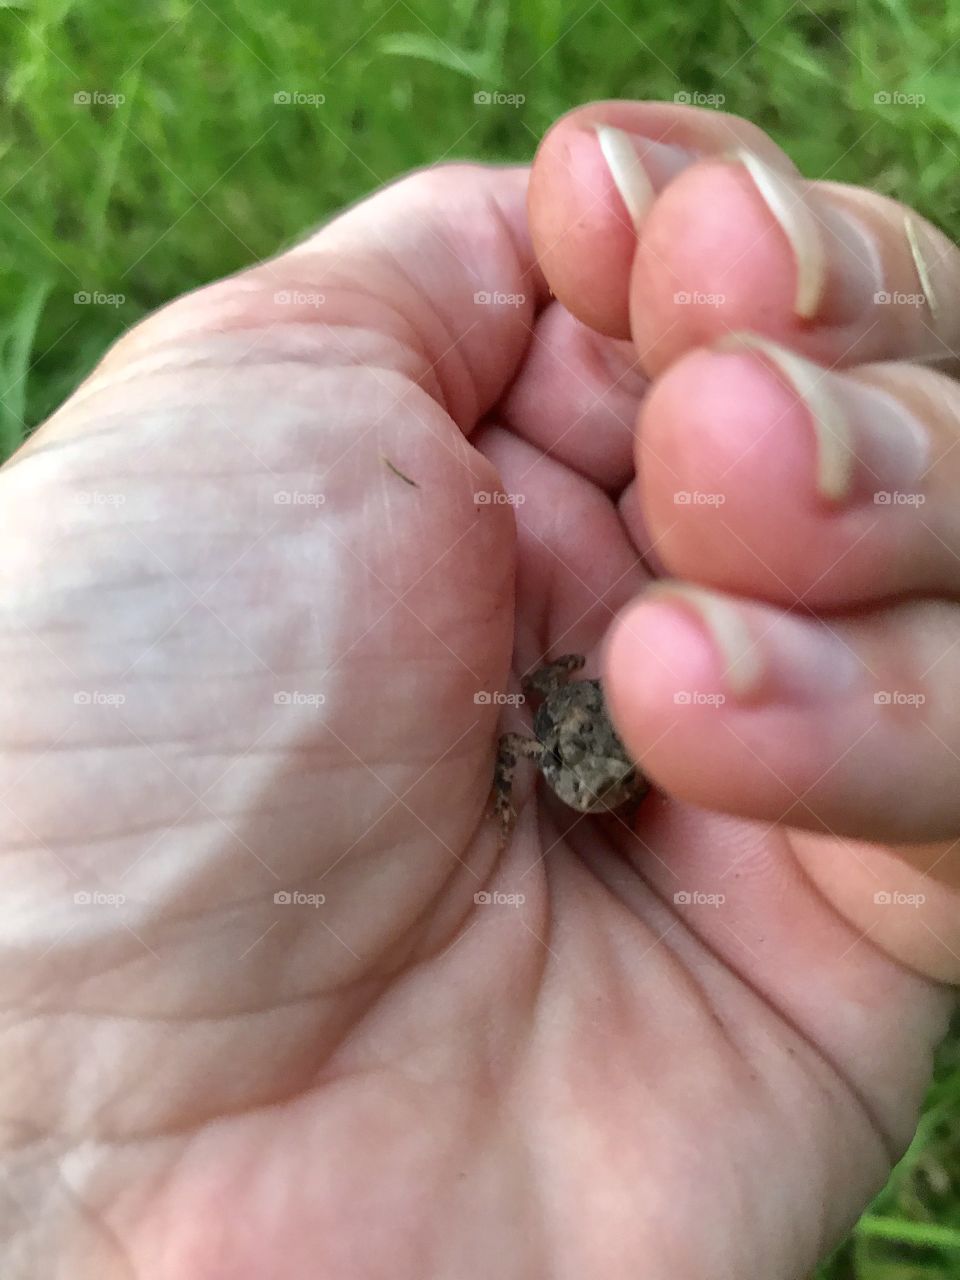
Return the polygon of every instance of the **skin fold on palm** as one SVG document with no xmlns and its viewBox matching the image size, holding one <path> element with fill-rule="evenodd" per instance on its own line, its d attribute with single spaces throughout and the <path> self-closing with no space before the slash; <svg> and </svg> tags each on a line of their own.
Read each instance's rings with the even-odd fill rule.
<svg viewBox="0 0 960 1280">
<path fill-rule="evenodd" d="M 520 780 L 515 838 L 501 853 L 488 805 L 501 701 L 544 656 L 583 651 L 596 675 L 611 622 L 650 581 L 651 554 L 630 518 L 633 424 L 646 385 L 624 340 L 598 336 L 550 299 L 526 229 L 526 171 L 450 166 L 382 190 L 292 253 L 173 304 L 124 337 L 79 392 L 3 470 L 6 670 L 3 792 L 7 830 L 5 990 L 7 1276 L 179 1278 L 543 1276 L 801 1276 L 849 1225 L 907 1140 L 951 996 L 862 936 L 806 876 L 787 830 L 651 794 L 631 831 L 618 818 L 574 815 Z M 520 298 L 516 306 L 474 300 L 477 291 Z"/>
</svg>

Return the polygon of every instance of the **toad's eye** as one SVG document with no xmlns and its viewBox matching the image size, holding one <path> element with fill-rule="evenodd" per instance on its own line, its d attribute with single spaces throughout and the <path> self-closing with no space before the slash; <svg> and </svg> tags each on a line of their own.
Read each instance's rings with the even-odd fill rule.
<svg viewBox="0 0 960 1280">
<path fill-rule="evenodd" d="M 562 769 L 564 766 L 564 762 L 559 749 L 554 745 L 549 752 L 550 759 L 557 769 Z"/>
</svg>

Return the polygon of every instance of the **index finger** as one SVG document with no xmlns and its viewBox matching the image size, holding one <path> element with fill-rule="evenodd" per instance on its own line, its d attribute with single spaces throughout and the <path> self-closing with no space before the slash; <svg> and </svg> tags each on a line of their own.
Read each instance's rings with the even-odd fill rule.
<svg viewBox="0 0 960 1280">
<path fill-rule="evenodd" d="M 533 164 L 528 199 L 530 228 L 538 258 L 554 293 L 578 319 L 607 336 L 629 338 L 629 278 L 637 241 L 637 230 L 647 206 L 675 175 L 699 160 L 738 148 L 746 148 L 786 173 L 797 172 L 790 158 L 760 129 L 746 120 L 721 112 L 674 103 L 603 101 L 576 108 L 556 122 L 542 140 Z"/>
</svg>

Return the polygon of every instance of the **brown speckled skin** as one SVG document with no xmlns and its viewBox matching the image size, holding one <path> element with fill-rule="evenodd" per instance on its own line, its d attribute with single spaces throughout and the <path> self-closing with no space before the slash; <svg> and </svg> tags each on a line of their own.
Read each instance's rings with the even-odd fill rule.
<svg viewBox="0 0 960 1280">
<path fill-rule="evenodd" d="M 547 696 L 535 715 L 534 732 L 542 747 L 540 767 L 545 779 L 560 799 L 581 813 L 616 809 L 629 802 L 639 800 L 648 790 L 648 782 L 628 758 L 607 714 L 600 681 L 584 680 L 561 686 Z"/>
<path fill-rule="evenodd" d="M 585 813 L 616 810 L 627 805 L 635 806 L 650 788 L 645 777 L 628 758 L 608 716 L 599 680 L 568 681 L 570 674 L 585 665 L 582 655 L 569 655 L 538 669 L 524 681 L 525 692 L 543 697 L 534 719 L 534 738 L 512 732 L 501 736 L 494 782 L 495 809 L 501 824 L 501 842 L 505 841 L 516 819 L 511 802 L 513 775 L 519 758 L 534 759 L 554 793 L 570 807 Z"/>
</svg>

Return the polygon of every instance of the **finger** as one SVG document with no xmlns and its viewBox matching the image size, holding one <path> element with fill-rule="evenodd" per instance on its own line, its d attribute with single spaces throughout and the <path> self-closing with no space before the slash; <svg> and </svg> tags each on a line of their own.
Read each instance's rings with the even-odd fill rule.
<svg viewBox="0 0 960 1280">
<path fill-rule="evenodd" d="M 731 157 L 706 160 L 677 176 L 647 213 L 630 283 L 632 332 L 648 373 L 658 373 L 684 352 L 734 330 L 754 330 L 822 363 L 843 365 L 898 358 L 925 361 L 949 370 L 957 367 L 954 352 L 960 340 L 960 254 L 940 231 L 901 204 L 861 188 L 826 182 L 810 182 L 774 167 L 755 154 L 743 151 Z"/>
<path fill-rule="evenodd" d="M 486 426 L 477 435 L 475 444 L 486 459 L 495 467 L 516 515 L 517 551 L 515 667 L 521 675 L 532 670 L 548 658 L 570 652 L 590 654 L 600 642 L 619 612 L 649 580 L 627 537 L 613 502 L 592 484 L 499 426 Z"/>
<path fill-rule="evenodd" d="M 955 785 L 960 756 L 960 723 L 954 691 L 960 676 L 960 608 L 940 602 L 916 601 L 852 618 L 821 621 L 704 590 L 662 584 L 629 607 L 615 625 L 606 654 L 607 692 L 619 732 L 646 772 L 670 794 L 707 808 L 836 835 L 895 843 L 948 839 L 960 829 L 960 791 Z M 960 858 L 955 856 L 939 865 L 937 875 L 960 879 Z"/>
<path fill-rule="evenodd" d="M 637 234 L 656 193 L 697 159 L 745 146 L 789 173 L 794 167 L 782 151 L 757 127 L 733 115 L 676 104 L 609 101 L 587 104 L 562 117 L 543 138 L 532 167 L 529 201 L 531 229 L 539 259 L 554 293 L 573 315 L 601 333 L 625 339 L 630 333 L 628 283 L 637 243 Z"/>
<path fill-rule="evenodd" d="M 609 492 L 621 490 L 632 474 L 635 423 L 639 405 L 649 383 L 639 370 L 632 344 L 605 337 L 575 320 L 561 304 L 555 302 L 545 307 L 535 321 L 527 356 L 498 413 L 498 418 L 535 448 L 566 464 Z"/>
<path fill-rule="evenodd" d="M 683 356 L 654 384 L 643 407 L 637 446 L 637 471 L 642 476 L 645 515 L 661 558 L 674 574 L 736 593 L 813 607 L 839 607 L 911 593 L 960 595 L 960 512 L 956 498 L 960 483 L 960 391 L 951 379 L 901 362 L 830 372 L 764 340 L 746 336 Z"/>
</svg>

